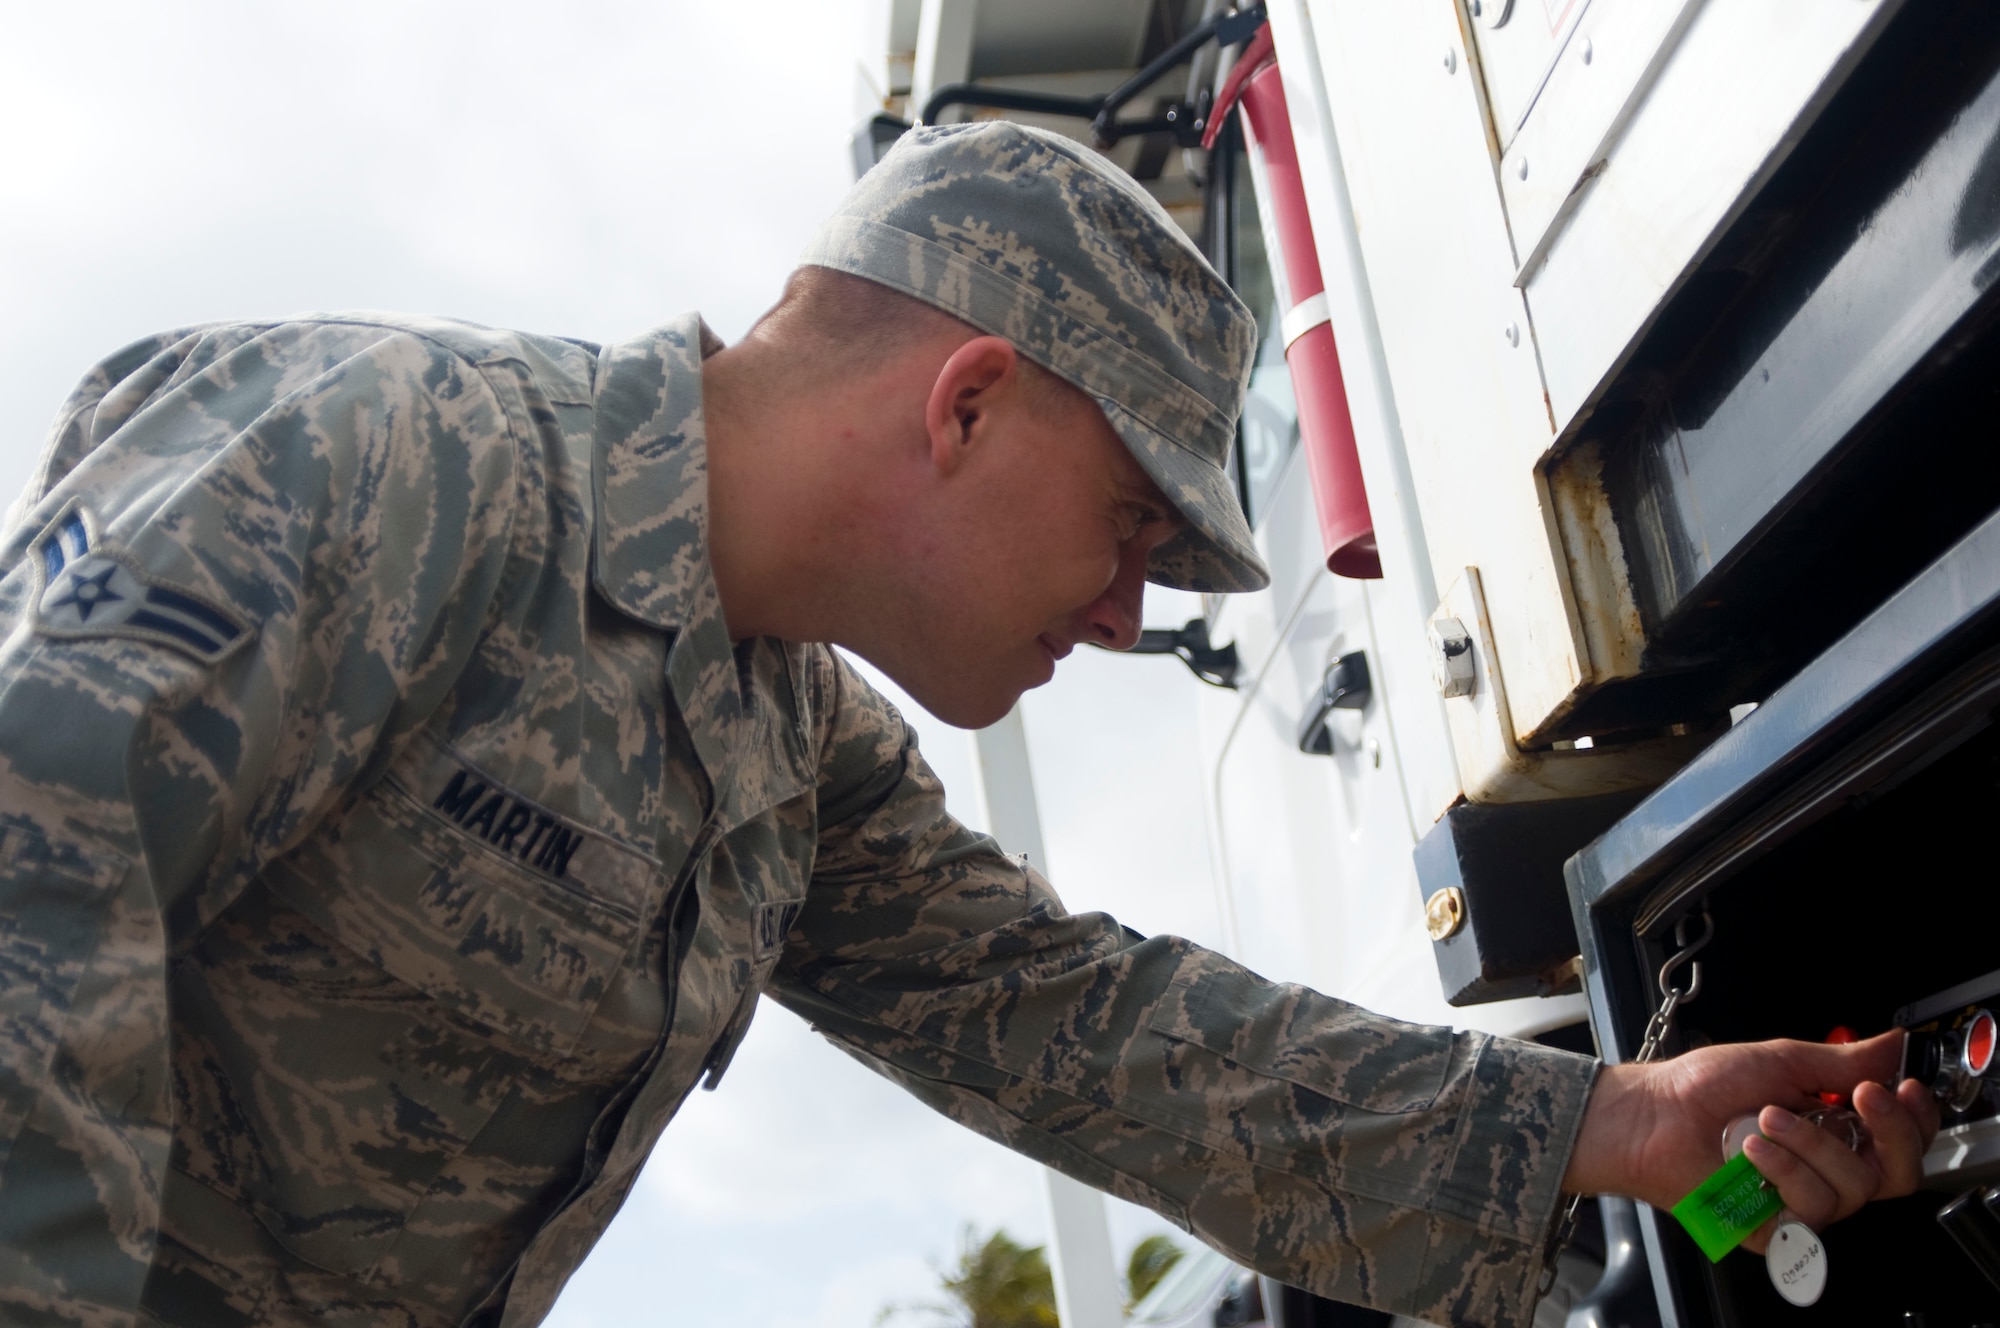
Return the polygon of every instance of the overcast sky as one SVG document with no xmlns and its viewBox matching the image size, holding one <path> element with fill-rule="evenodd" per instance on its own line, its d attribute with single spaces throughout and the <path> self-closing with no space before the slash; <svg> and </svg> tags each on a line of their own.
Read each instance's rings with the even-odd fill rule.
<svg viewBox="0 0 2000 1328">
<path fill-rule="evenodd" d="M 732 340 L 769 304 L 814 225 L 847 185 L 857 55 L 882 41 L 872 0 L 522 4 L 364 1 L 63 4 L 8 5 L 0 61 L 0 494 L 12 501 L 66 392 L 91 363 L 140 335 L 189 323 L 317 309 L 396 308 L 598 340 L 625 338 L 693 307 Z M 671 1127 L 627 1206 L 552 1316 L 560 1328 L 655 1323 L 868 1328 L 882 1304 L 928 1298 L 965 1222 L 1043 1239 L 1039 1168 L 950 1124 L 856 1065 L 768 1001 L 719 1093 L 697 1095 Z M 1052 874 L 1073 908 L 1106 908 L 1135 928 L 1220 943 L 1194 752 L 1194 680 L 1174 662 L 1084 652 L 1024 706 Z M 911 712 L 947 787 L 969 792 L 969 737 Z M 1158 1221 L 1114 1203 L 1114 1238 L 1120 1253 Z M 1196 611 L 1184 598 L 1155 595 L 1148 617 L 1176 623 Z"/>
</svg>

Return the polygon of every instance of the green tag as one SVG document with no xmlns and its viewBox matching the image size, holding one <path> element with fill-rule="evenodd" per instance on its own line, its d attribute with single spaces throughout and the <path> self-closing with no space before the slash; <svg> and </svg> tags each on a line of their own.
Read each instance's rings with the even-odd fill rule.
<svg viewBox="0 0 2000 1328">
<path fill-rule="evenodd" d="M 1781 1210 L 1783 1203 L 1775 1187 L 1769 1185 L 1744 1154 L 1738 1154 L 1675 1206 L 1671 1211 L 1712 1262 L 1718 1262 L 1766 1221 Z"/>
</svg>

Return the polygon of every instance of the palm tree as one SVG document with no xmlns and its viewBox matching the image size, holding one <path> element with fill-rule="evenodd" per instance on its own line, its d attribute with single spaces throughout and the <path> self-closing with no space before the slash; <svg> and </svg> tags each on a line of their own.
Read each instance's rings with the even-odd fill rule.
<svg viewBox="0 0 2000 1328">
<path fill-rule="evenodd" d="M 968 1317 L 967 1328 L 1059 1328 L 1052 1275 L 1043 1246 L 1022 1247 L 1000 1229 L 975 1247 L 975 1236 L 969 1227 L 964 1236 L 958 1268 L 941 1280 L 945 1291 L 963 1307 Z"/>
<path fill-rule="evenodd" d="M 875 1319 L 878 1326 L 898 1314 L 925 1314 L 956 1328 L 1060 1328 L 1052 1275 L 1044 1246 L 1023 1247 L 1000 1228 L 982 1239 L 970 1225 L 963 1230 L 956 1267 L 940 1271 L 940 1285 L 951 1303 L 918 1303 L 885 1306 Z M 1185 1252 L 1166 1235 L 1158 1234 L 1142 1239 L 1128 1257 L 1126 1271 L 1127 1311 L 1143 1299 L 1181 1258 Z"/>
<path fill-rule="evenodd" d="M 1184 1251 L 1165 1234 L 1156 1234 L 1139 1241 L 1128 1258 L 1126 1276 L 1128 1312 L 1149 1294 L 1182 1257 Z"/>
<path fill-rule="evenodd" d="M 1022 1247 L 1000 1229 L 982 1240 L 969 1225 L 963 1232 L 957 1267 L 940 1272 L 941 1287 L 954 1304 L 891 1305 L 876 1318 L 878 1324 L 900 1312 L 928 1313 L 962 1328 L 1059 1328 L 1052 1276 L 1043 1246 Z"/>
</svg>

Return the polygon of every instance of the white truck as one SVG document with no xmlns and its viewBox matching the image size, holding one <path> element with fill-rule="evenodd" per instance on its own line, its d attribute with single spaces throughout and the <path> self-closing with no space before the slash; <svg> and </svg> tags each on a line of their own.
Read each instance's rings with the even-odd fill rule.
<svg viewBox="0 0 2000 1328">
<path fill-rule="evenodd" d="M 883 0 L 876 115 L 854 137 L 861 170 L 908 124 L 1004 114 L 1101 145 L 1178 216 L 1257 314 L 1265 337 L 1238 448 L 1239 489 L 1274 577 L 1268 591 L 1209 602 L 1201 621 L 1148 634 L 1147 648 L 1178 652 L 1204 681 L 1201 751 L 1221 891 L 1239 958 L 1385 1012 L 1634 1057 L 1668 986 L 1684 996 L 1663 1044 L 1912 1029 L 1909 1069 L 1936 1082 L 1947 1124 L 1925 1164 L 1932 1191 L 1874 1207 L 1825 1234 L 1834 1280 L 1817 1307 L 1787 1306 L 1748 1255 L 1710 1264 L 1667 1214 L 1607 1201 L 1571 1325 L 1915 1324 L 1955 1328 L 1995 1319 L 2000 1269 L 2000 1090 L 1984 1083 L 2000 981 L 1993 872 L 1980 848 L 2000 792 L 2000 212 L 2000 8 L 1987 0 L 1273 0 L 1237 11 L 1216 0 Z M 1270 1314 L 1285 1327 L 1372 1321 L 1292 1296 Z"/>
</svg>

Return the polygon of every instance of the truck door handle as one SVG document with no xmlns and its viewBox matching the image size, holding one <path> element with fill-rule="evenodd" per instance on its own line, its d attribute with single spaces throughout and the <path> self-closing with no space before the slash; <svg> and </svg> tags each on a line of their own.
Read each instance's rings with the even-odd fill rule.
<svg viewBox="0 0 2000 1328">
<path fill-rule="evenodd" d="M 1326 723 L 1335 709 L 1362 710 L 1371 698 L 1371 679 L 1365 652 L 1356 651 L 1335 658 L 1330 662 L 1320 685 L 1309 702 L 1297 735 L 1298 750 L 1306 754 L 1333 755 L 1333 737 Z"/>
</svg>

